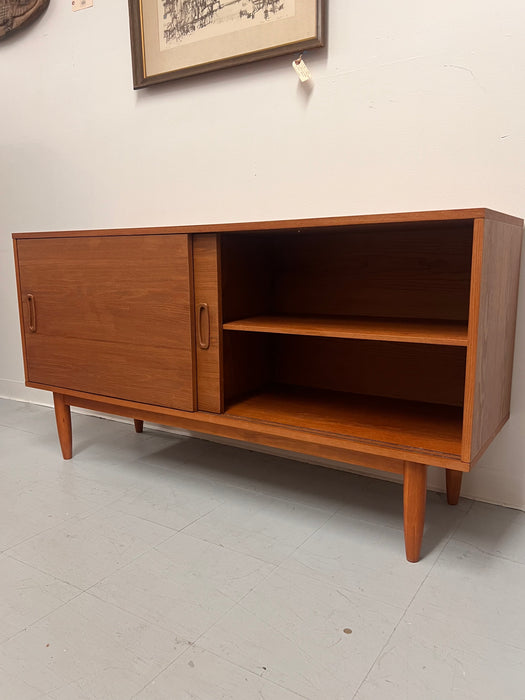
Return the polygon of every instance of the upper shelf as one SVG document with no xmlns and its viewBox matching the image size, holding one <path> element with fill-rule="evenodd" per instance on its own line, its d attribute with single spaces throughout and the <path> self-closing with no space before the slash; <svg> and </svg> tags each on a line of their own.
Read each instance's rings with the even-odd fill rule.
<svg viewBox="0 0 525 700">
<path fill-rule="evenodd" d="M 306 316 L 266 315 L 246 318 L 223 324 L 223 328 L 227 330 L 342 338 L 400 342 L 455 346 L 467 346 L 467 322 L 420 319 L 404 319 L 334 316 Z"/>
</svg>

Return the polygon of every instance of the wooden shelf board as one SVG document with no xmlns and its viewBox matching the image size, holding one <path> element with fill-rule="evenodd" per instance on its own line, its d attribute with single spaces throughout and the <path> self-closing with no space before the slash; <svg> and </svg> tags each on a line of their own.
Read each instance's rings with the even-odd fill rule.
<svg viewBox="0 0 525 700">
<path fill-rule="evenodd" d="M 457 346 L 467 346 L 467 322 L 418 319 L 403 319 L 335 316 L 306 316 L 264 315 L 241 319 L 223 324 L 225 330 L 258 332 L 326 337 L 360 339 Z"/>
<path fill-rule="evenodd" d="M 415 402 L 381 397 L 369 396 L 283 385 L 277 385 L 235 403 L 227 409 L 226 415 L 322 433 L 346 437 L 384 445 L 407 446 L 425 451 L 458 457 L 461 452 L 462 420 L 463 412 L 461 407 Z"/>
</svg>

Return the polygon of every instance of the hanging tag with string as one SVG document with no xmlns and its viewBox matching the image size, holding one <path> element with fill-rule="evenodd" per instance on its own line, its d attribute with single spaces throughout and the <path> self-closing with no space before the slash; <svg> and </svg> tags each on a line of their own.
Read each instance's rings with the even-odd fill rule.
<svg viewBox="0 0 525 700">
<path fill-rule="evenodd" d="M 309 81 L 312 77 L 312 75 L 305 63 L 303 59 L 303 54 L 301 53 L 299 57 L 292 61 L 292 65 L 299 78 L 302 83 Z"/>
</svg>

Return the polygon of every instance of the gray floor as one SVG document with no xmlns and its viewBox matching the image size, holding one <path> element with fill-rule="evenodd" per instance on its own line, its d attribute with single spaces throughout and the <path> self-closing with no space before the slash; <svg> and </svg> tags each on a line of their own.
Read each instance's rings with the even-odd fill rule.
<svg viewBox="0 0 525 700">
<path fill-rule="evenodd" d="M 423 559 L 418 565 L 404 562 L 400 486 L 153 431 L 137 436 L 130 425 L 75 414 L 73 461 L 61 461 L 51 410 L 0 399 L 0 699 L 5 700 L 218 700 L 222 699 L 309 700 L 524 700 L 525 692 L 525 513 L 463 500 L 452 509 L 439 494 L 429 493 Z"/>
</svg>

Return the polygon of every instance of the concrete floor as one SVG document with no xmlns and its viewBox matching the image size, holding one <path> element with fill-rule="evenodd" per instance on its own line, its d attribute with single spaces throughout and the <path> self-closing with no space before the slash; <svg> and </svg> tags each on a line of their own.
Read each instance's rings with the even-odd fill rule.
<svg viewBox="0 0 525 700">
<path fill-rule="evenodd" d="M 61 460 L 52 410 L 0 399 L 0 698 L 8 700 L 252 700 L 296 700 L 525 700 L 525 513 L 462 499 L 457 507 L 449 507 L 441 494 L 429 493 L 422 561 L 409 565 L 403 557 L 402 490 L 398 485 L 151 430 L 137 436 L 130 425 L 83 415 L 73 415 L 74 460 Z"/>
</svg>

